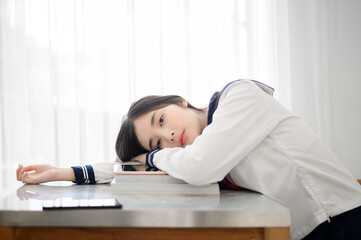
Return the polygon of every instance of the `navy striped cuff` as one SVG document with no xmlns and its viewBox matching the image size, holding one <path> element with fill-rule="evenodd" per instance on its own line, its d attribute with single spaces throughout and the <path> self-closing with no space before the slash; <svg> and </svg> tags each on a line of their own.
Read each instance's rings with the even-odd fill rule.
<svg viewBox="0 0 361 240">
<path fill-rule="evenodd" d="M 161 149 L 158 149 L 154 150 L 150 152 L 149 151 L 146 155 L 146 165 L 151 167 L 155 167 L 153 163 L 154 154 L 160 150 Z"/>
<path fill-rule="evenodd" d="M 74 182 L 74 183 L 81 184 L 94 184 L 96 183 L 93 169 L 91 165 L 85 165 L 83 166 L 72 166 L 73 172 L 74 170 L 75 178 L 76 179 Z"/>
</svg>

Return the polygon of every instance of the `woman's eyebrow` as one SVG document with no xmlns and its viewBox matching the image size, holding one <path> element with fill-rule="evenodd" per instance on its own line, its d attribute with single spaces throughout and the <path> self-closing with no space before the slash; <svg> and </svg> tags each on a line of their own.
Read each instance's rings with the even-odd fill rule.
<svg viewBox="0 0 361 240">
<path fill-rule="evenodd" d="M 151 126 L 155 125 L 154 124 L 154 121 L 155 115 L 157 111 L 154 111 L 153 115 L 152 113 L 151 122 Z"/>
<path fill-rule="evenodd" d="M 155 126 L 154 125 L 154 121 L 155 115 L 157 111 L 154 111 L 154 112 L 151 117 L 151 127 Z M 150 150 L 152 150 L 152 138 L 151 140 L 150 138 L 149 143 Z"/>
<path fill-rule="evenodd" d="M 152 138 L 151 140 L 150 138 L 149 143 L 150 150 L 152 150 Z"/>
</svg>

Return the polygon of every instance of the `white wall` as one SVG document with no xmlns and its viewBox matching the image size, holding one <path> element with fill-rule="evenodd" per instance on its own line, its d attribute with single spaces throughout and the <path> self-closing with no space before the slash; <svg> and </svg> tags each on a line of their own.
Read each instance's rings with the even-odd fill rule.
<svg viewBox="0 0 361 240">
<path fill-rule="evenodd" d="M 292 0 L 288 2 L 289 16 L 290 46 L 290 75 L 293 85 L 291 86 L 292 110 L 303 117 L 321 136 L 334 152 L 345 164 L 356 178 L 361 179 L 361 44 L 361 0 L 321 0 L 317 1 L 309 0 L 302 1 Z"/>
<path fill-rule="evenodd" d="M 332 128 L 338 138 L 332 138 L 332 147 L 335 152 L 346 164 L 354 175 L 361 180 L 361 13 L 361 1 L 357 0 L 334 0 L 329 2 L 328 13 L 329 62 L 329 78 L 334 90 L 331 100 L 332 110 Z"/>
</svg>

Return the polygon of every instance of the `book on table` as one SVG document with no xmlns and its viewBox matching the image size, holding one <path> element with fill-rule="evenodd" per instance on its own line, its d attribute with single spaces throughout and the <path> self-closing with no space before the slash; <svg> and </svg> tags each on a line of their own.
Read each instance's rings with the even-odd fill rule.
<svg viewBox="0 0 361 240">
<path fill-rule="evenodd" d="M 169 175 L 163 171 L 124 171 L 121 164 L 115 166 L 114 171 L 115 176 L 113 181 L 111 185 L 114 192 L 119 193 L 140 193 L 145 194 L 149 193 L 164 194 L 194 194 L 198 195 L 203 194 L 219 194 L 219 187 L 217 183 L 207 185 L 203 186 L 198 186 L 192 185 L 187 183 L 182 180 L 175 178 Z"/>
</svg>

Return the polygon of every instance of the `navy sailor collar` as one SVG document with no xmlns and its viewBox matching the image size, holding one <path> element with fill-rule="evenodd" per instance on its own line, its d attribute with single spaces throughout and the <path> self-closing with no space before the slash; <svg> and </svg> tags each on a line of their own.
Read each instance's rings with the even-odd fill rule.
<svg viewBox="0 0 361 240">
<path fill-rule="evenodd" d="M 226 88 L 233 83 L 240 81 L 248 80 L 249 79 L 239 79 L 241 80 L 236 80 L 229 83 L 219 92 L 217 90 L 212 96 L 209 103 L 207 121 L 207 125 L 211 124 L 213 119 L 213 115 L 215 111 L 217 108 L 220 97 Z M 252 81 L 253 82 L 264 91 L 271 96 L 273 96 L 274 90 L 273 88 L 267 85 L 260 82 L 253 80 L 249 80 Z"/>
</svg>

